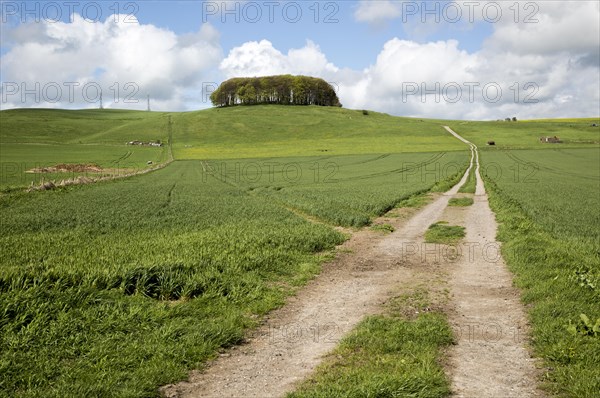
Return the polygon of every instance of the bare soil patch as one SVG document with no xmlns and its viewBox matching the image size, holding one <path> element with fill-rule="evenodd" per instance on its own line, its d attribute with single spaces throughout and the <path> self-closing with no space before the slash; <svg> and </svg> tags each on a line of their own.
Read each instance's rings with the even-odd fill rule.
<svg viewBox="0 0 600 398">
<path fill-rule="evenodd" d="M 110 170 L 108 169 L 104 169 L 97 165 L 93 163 L 85 164 L 66 164 L 62 163 L 54 166 L 35 168 L 26 171 L 26 173 L 83 173 L 87 172 L 98 173 Z"/>
</svg>

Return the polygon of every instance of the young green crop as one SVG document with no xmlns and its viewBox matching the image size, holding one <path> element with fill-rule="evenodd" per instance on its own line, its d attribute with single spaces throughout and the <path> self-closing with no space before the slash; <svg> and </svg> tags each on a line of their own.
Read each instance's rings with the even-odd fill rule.
<svg viewBox="0 0 600 398">
<path fill-rule="evenodd" d="M 0 189 L 5 191 L 11 188 L 22 188 L 32 183 L 36 185 L 43 181 L 59 181 L 82 176 L 97 177 L 101 175 L 121 175 L 146 168 L 149 161 L 155 164 L 168 160 L 168 132 L 169 118 L 167 114 L 152 112 L 109 110 L 80 110 L 76 111 L 45 109 L 17 109 L 0 112 L 0 144 L 2 148 L 0 156 Z M 101 173 L 90 172 L 80 173 L 33 173 L 32 169 L 53 166 L 60 164 L 91 164 L 107 169 Z M 155 142 L 160 140 L 165 146 L 157 147 L 126 145 L 129 141 Z"/>
<path fill-rule="evenodd" d="M 101 144 L 121 145 L 133 140 L 146 141 L 152 141 L 160 139 L 166 142 L 168 138 L 165 134 L 164 126 L 168 120 L 168 114 L 159 112 L 148 112 L 104 109 L 72 110 L 48 109 L 16 109 L 1 111 L 0 124 L 0 143 L 58 144 Z"/>
<path fill-rule="evenodd" d="M 0 215 L 3 221 L 0 239 L 0 308 L 5 309 L 0 328 L 5 339 L 0 343 L 0 370 L 4 376 L 3 391 L 22 391 L 22 396 L 51 395 L 93 395 L 136 396 L 153 394 L 159 385 L 182 379 L 190 368 L 197 367 L 219 348 L 240 341 L 244 328 L 255 324 L 253 314 L 261 314 L 282 304 L 284 297 L 317 272 L 320 258 L 314 254 L 327 251 L 346 238 L 329 226 L 304 220 L 293 213 L 299 209 L 325 221 L 355 225 L 367 224 L 373 216 L 394 206 L 398 201 L 456 177 L 466 167 L 467 152 L 446 154 L 416 154 L 385 156 L 364 155 L 334 158 L 278 159 L 282 167 L 295 164 L 303 173 L 298 180 L 274 166 L 257 180 L 248 164 L 255 166 L 263 160 L 227 163 L 222 176 L 214 163 L 195 161 L 176 161 L 164 169 L 140 177 L 29 194 L 17 192 L 0 197 Z M 315 178 L 315 162 L 335 162 L 337 181 L 324 182 L 330 171 Z"/>
<path fill-rule="evenodd" d="M 318 218 L 337 225 L 360 227 L 368 224 L 373 217 L 381 215 L 390 210 L 403 200 L 436 187 L 444 186 L 462 176 L 467 166 L 468 152 L 457 152 L 443 153 L 416 153 L 373 155 L 330 156 L 302 158 L 282 158 L 229 161 L 210 161 L 204 162 L 206 173 L 247 191 L 254 195 L 260 195 L 284 206 Z"/>
<path fill-rule="evenodd" d="M 260 158 L 306 156 L 331 156 L 357 154 L 381 154 L 399 152 L 425 152 L 464 151 L 464 145 L 446 132 L 440 122 L 396 117 L 371 111 L 366 118 L 361 111 L 329 107 L 307 106 L 260 105 L 249 107 L 216 108 L 202 111 L 173 114 L 174 137 L 174 153 L 176 159 L 209 159 Z"/>
<path fill-rule="evenodd" d="M 327 226 L 310 223 L 268 201 L 252 196 L 212 178 L 203 181 L 201 162 L 176 162 L 165 169 L 143 176 L 115 182 L 28 194 L 13 194 L 0 197 L 0 215 L 3 221 L 0 242 L 0 306 L 2 310 L 0 356 L 1 389 L 7 394 L 20 390 L 22 396 L 48 395 L 65 396 L 137 396 L 154 394 L 159 385 L 185 377 L 185 372 L 208 358 L 219 347 L 239 341 L 244 328 L 253 324 L 250 314 L 262 314 L 276 306 L 299 284 L 317 272 L 319 260 L 314 254 L 334 247 L 346 238 Z"/>
</svg>

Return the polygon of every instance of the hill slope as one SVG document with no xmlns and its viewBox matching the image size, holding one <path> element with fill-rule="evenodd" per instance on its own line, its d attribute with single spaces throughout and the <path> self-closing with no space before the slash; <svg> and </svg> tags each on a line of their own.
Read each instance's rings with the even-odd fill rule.
<svg viewBox="0 0 600 398">
<path fill-rule="evenodd" d="M 464 150 L 464 145 L 445 132 L 439 122 L 417 119 L 396 117 L 370 111 L 365 116 L 362 111 L 328 107 L 306 106 L 301 107 L 289 106 L 265 105 L 261 106 L 218 108 L 194 112 L 173 114 L 174 154 L 176 159 L 208 159 L 298 156 L 312 156 L 371 153 L 426 152 Z"/>
</svg>

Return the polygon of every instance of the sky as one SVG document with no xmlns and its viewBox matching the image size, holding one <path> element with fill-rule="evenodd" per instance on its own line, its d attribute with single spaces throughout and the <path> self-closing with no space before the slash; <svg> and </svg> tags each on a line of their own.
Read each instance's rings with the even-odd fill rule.
<svg viewBox="0 0 600 398">
<path fill-rule="evenodd" d="M 514 117 L 521 119 L 560 117 L 592 117 L 600 115 L 600 1 L 394 1 L 386 0 L 338 1 L 25 1 L 0 1 L 0 79 L 1 109 L 29 107 L 60 108 L 104 108 L 147 109 L 149 96 L 152 111 L 188 111 L 212 107 L 208 96 L 223 81 L 231 77 L 296 74 L 320 77 L 332 84 L 345 108 L 372 110 L 402 116 L 460 119 L 493 120 Z"/>
</svg>

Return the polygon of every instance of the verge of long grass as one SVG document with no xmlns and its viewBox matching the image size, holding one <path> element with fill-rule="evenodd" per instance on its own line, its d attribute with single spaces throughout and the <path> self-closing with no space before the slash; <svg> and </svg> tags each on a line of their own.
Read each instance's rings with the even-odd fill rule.
<svg viewBox="0 0 600 398">
<path fill-rule="evenodd" d="M 505 190 L 492 179 L 484 175 L 491 206 L 497 216 L 499 223 L 498 239 L 503 242 L 502 253 L 507 264 L 515 276 L 515 282 L 522 290 L 522 298 L 527 306 L 532 326 L 531 344 L 536 356 L 543 359 L 545 387 L 554 395 L 572 397 L 594 397 L 600 389 L 600 334 L 595 334 L 581 322 L 581 314 L 585 314 L 593 324 L 600 316 L 600 254 L 593 244 L 564 234 L 561 238 L 554 237 L 524 212 L 520 202 L 510 197 Z"/>
</svg>

